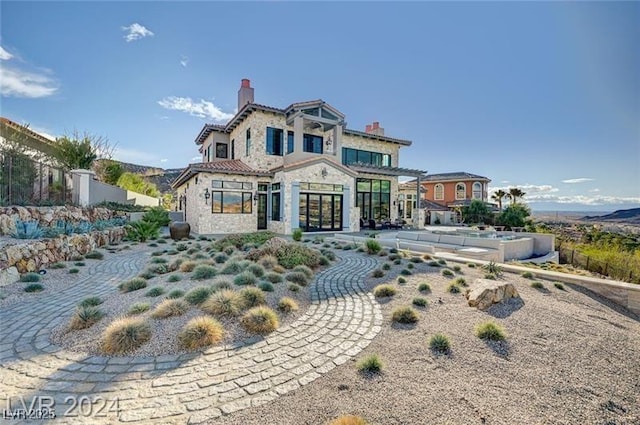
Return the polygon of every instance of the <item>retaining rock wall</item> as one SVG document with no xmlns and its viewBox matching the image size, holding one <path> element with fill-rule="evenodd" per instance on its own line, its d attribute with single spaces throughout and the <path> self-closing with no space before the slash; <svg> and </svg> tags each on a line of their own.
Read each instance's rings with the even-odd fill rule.
<svg viewBox="0 0 640 425">
<path fill-rule="evenodd" d="M 43 207 L 32 207 L 10 206 L 8 207 L 0 207 L 0 235 L 7 235 L 15 231 L 15 220 L 38 220 L 41 226 L 48 226 L 55 225 L 56 220 L 63 220 L 76 224 L 82 221 L 94 222 L 98 220 L 108 220 L 118 215 L 106 208 L 83 208 L 71 206 Z"/>
</svg>

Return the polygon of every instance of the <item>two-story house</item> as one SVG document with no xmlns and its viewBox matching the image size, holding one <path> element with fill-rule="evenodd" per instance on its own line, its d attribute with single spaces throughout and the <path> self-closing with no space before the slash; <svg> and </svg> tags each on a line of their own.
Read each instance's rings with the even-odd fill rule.
<svg viewBox="0 0 640 425">
<path fill-rule="evenodd" d="M 289 234 L 297 227 L 305 231 L 358 231 L 361 220 L 394 220 L 397 215 L 391 201 L 397 198 L 399 176 L 422 177 L 423 171 L 398 168 L 399 148 L 412 145 L 410 141 L 385 136 L 377 121 L 362 131 L 347 129 L 343 112 L 321 100 L 294 103 L 283 109 L 254 103 L 254 90 L 247 79 L 243 79 L 238 94 L 238 113 L 225 125 L 206 124 L 195 139 L 203 162 L 189 165 L 171 185 L 178 193 L 179 205 L 194 232 L 201 234 L 247 232 L 266 228 L 278 233 Z"/>
</svg>

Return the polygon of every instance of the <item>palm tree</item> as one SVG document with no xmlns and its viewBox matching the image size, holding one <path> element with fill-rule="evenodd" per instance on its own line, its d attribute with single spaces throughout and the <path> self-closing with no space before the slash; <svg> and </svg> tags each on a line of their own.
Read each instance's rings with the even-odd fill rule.
<svg viewBox="0 0 640 425">
<path fill-rule="evenodd" d="M 503 199 L 509 194 L 500 188 L 499 190 L 495 191 L 493 195 L 492 194 L 491 199 L 497 202 L 500 210 L 502 210 L 502 205 Z"/>
<path fill-rule="evenodd" d="M 519 198 L 523 198 L 526 193 L 521 190 L 522 189 L 516 188 L 510 188 L 507 197 L 511 200 L 511 204 L 514 205 L 516 204 Z"/>
</svg>

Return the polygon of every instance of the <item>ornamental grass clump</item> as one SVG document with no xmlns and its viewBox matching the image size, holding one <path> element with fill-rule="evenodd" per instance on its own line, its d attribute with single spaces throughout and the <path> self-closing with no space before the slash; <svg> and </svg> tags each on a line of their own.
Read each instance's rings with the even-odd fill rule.
<svg viewBox="0 0 640 425">
<path fill-rule="evenodd" d="M 452 282 L 450 282 L 446 289 L 448 293 L 456 294 L 461 292 L 460 286 L 454 281 Z"/>
<path fill-rule="evenodd" d="M 379 269 L 375 269 L 372 273 L 372 277 L 377 278 L 384 277 L 385 274 L 383 270 Z"/>
<path fill-rule="evenodd" d="M 293 299 L 289 297 L 284 297 L 279 300 L 278 305 L 278 310 L 279 310 L 285 313 L 289 313 L 295 311 L 299 309 L 298 303 Z"/>
<path fill-rule="evenodd" d="M 419 319 L 419 316 L 416 310 L 411 307 L 407 306 L 401 306 L 393 310 L 392 315 L 392 321 L 397 323 L 408 324 L 416 323 Z"/>
<path fill-rule="evenodd" d="M 305 265 L 309 267 L 315 267 L 319 264 L 320 252 L 298 243 L 287 243 L 276 250 L 275 254 L 278 259 L 278 263 L 287 269 L 291 269 L 299 265 Z"/>
<path fill-rule="evenodd" d="M 401 276 L 397 278 L 397 282 L 402 285 L 407 283 L 407 280 L 403 277 Z"/>
<path fill-rule="evenodd" d="M 396 294 L 396 288 L 391 285 L 387 284 L 383 284 L 375 287 L 373 291 L 374 296 L 378 298 L 385 297 L 390 297 Z"/>
<path fill-rule="evenodd" d="M 431 292 L 431 288 L 429 284 L 427 283 L 420 283 L 418 286 L 418 290 L 421 292 L 428 293 L 426 292 Z"/>
<path fill-rule="evenodd" d="M 178 339 L 183 347 L 190 349 L 195 349 L 207 347 L 217 343 L 223 339 L 224 333 L 224 328 L 218 321 L 210 317 L 205 316 L 201 316 L 190 320 L 183 328 L 179 334 Z"/>
<path fill-rule="evenodd" d="M 167 282 L 174 283 L 172 282 L 177 282 L 182 280 L 182 277 L 179 275 L 175 274 L 168 276 Z"/>
<path fill-rule="evenodd" d="M 236 276 L 233 280 L 234 284 L 240 286 L 254 285 L 258 282 L 258 278 L 252 273 L 248 271 L 244 271 Z"/>
<path fill-rule="evenodd" d="M 103 300 L 96 296 L 92 296 L 84 299 L 77 305 L 80 307 L 84 307 L 97 306 L 103 303 Z"/>
<path fill-rule="evenodd" d="M 380 244 L 377 240 L 373 239 L 367 239 L 365 243 L 367 253 L 371 255 L 374 255 L 381 251 L 382 248 Z"/>
<path fill-rule="evenodd" d="M 313 270 L 307 266 L 303 265 L 299 265 L 299 266 L 294 267 L 292 271 L 295 272 L 300 272 L 304 274 L 308 279 L 312 278 L 314 274 Z"/>
<path fill-rule="evenodd" d="M 367 374 L 371 374 L 380 373 L 384 366 L 383 362 L 378 354 L 371 354 L 362 358 L 357 362 L 356 367 L 359 372 Z"/>
<path fill-rule="evenodd" d="M 257 264 L 253 263 L 255 264 L 250 264 L 245 270 L 253 274 L 254 276 L 259 278 L 264 276 L 265 274 L 265 270 L 261 265 Z"/>
<path fill-rule="evenodd" d="M 565 288 L 563 284 L 559 282 L 555 282 L 554 285 L 554 287 L 560 290 L 565 291 Z"/>
<path fill-rule="evenodd" d="M 430 348 L 434 353 L 439 354 L 446 354 L 450 352 L 451 346 L 449 339 L 446 335 L 441 333 L 437 333 L 430 338 L 429 344 Z"/>
<path fill-rule="evenodd" d="M 266 303 L 266 297 L 264 293 L 261 289 L 253 287 L 249 287 L 241 290 L 240 295 L 243 299 L 244 304 L 245 308 L 249 308 L 264 304 Z"/>
<path fill-rule="evenodd" d="M 148 290 L 145 294 L 145 296 L 150 297 L 156 297 L 161 295 L 165 292 L 164 288 L 157 286 Z"/>
<path fill-rule="evenodd" d="M 152 334 L 151 326 L 144 319 L 126 317 L 117 319 L 106 328 L 103 334 L 102 347 L 104 352 L 108 354 L 120 354 L 130 352 L 140 347 L 150 339 Z"/>
<path fill-rule="evenodd" d="M 39 292 L 44 290 L 44 288 L 42 284 L 36 283 L 32 283 L 26 286 L 25 285 L 24 291 L 30 293 Z"/>
<path fill-rule="evenodd" d="M 425 307 L 428 305 L 428 301 L 426 298 L 422 297 L 417 297 L 412 300 L 412 304 L 419 307 Z"/>
<path fill-rule="evenodd" d="M 277 314 L 271 308 L 264 306 L 257 306 L 247 311 L 242 317 L 240 321 L 241 324 L 248 332 L 263 335 L 270 333 L 279 327 L 279 320 Z"/>
<path fill-rule="evenodd" d="M 217 270 L 213 266 L 204 264 L 200 264 L 195 267 L 191 276 L 191 280 L 201 280 L 210 279 L 216 276 Z"/>
<path fill-rule="evenodd" d="M 535 281 L 530 284 L 530 286 L 533 288 L 539 290 L 544 290 L 545 288 L 544 284 L 543 283 L 538 281 Z"/>
<path fill-rule="evenodd" d="M 258 284 L 258 288 L 263 291 L 266 292 L 272 292 L 274 291 L 274 287 L 273 284 L 267 281 L 263 281 Z"/>
<path fill-rule="evenodd" d="M 299 292 L 301 288 L 297 285 L 293 283 L 292 283 L 288 285 L 288 289 L 293 292 Z"/>
<path fill-rule="evenodd" d="M 101 310 L 94 306 L 82 306 L 77 309 L 71 319 L 68 327 L 72 330 L 77 330 L 89 328 L 99 321 L 104 315 L 104 314 Z"/>
<path fill-rule="evenodd" d="M 60 262 L 56 262 L 56 263 L 51 264 L 50 268 L 53 269 L 61 269 L 66 268 L 66 266 L 65 264 Z"/>
<path fill-rule="evenodd" d="M 443 269 L 445 270 L 442 270 L 442 276 L 446 277 L 450 277 L 454 276 L 454 274 L 451 270 L 447 269 Z"/>
<path fill-rule="evenodd" d="M 400 274 L 404 276 L 408 276 L 413 274 L 412 273 L 411 271 L 407 269 L 402 269 L 404 270 L 401 270 Z"/>
<path fill-rule="evenodd" d="M 521 276 L 528 279 L 532 279 L 534 277 L 533 273 L 529 271 L 526 271 L 522 273 Z"/>
<path fill-rule="evenodd" d="M 213 292 L 213 288 L 206 286 L 200 286 L 194 288 L 187 292 L 184 298 L 189 304 L 195 305 L 199 305 L 205 302 Z"/>
<path fill-rule="evenodd" d="M 171 291 L 170 291 L 168 295 L 167 296 L 168 299 L 175 299 L 183 297 L 185 293 L 185 291 L 179 289 L 175 289 Z"/>
<path fill-rule="evenodd" d="M 238 292 L 231 290 L 222 290 L 213 294 L 204 302 L 199 306 L 203 311 L 210 314 L 224 316 L 234 316 L 240 313 L 244 307 L 245 301 L 243 297 Z"/>
<path fill-rule="evenodd" d="M 132 305 L 130 307 L 127 313 L 127 314 L 132 315 L 136 315 L 141 314 L 149 310 L 150 308 L 150 304 L 145 302 L 140 302 Z"/>
<path fill-rule="evenodd" d="M 386 263 L 382 265 L 382 270 L 383 270 L 387 271 L 391 269 L 391 265 L 388 263 Z"/>
<path fill-rule="evenodd" d="M 19 281 L 22 282 L 39 282 L 41 278 L 39 274 L 37 273 L 30 272 L 24 274 L 20 276 Z"/>
<path fill-rule="evenodd" d="M 92 251 L 86 254 L 85 253 L 85 258 L 90 259 L 102 260 L 104 258 L 104 254 L 102 252 L 98 251 Z"/>
<path fill-rule="evenodd" d="M 475 330 L 478 337 L 484 340 L 495 341 L 502 341 L 506 339 L 506 335 L 503 328 L 497 324 L 491 321 L 487 321 L 477 326 Z"/>
<path fill-rule="evenodd" d="M 197 262 L 193 261 L 183 261 L 179 266 L 179 270 L 183 272 L 192 272 L 198 264 Z"/>
<path fill-rule="evenodd" d="M 119 285 L 119 289 L 123 292 L 126 293 L 138 290 L 147 287 L 147 281 L 143 278 L 137 277 L 127 281 L 123 282 Z"/>
<path fill-rule="evenodd" d="M 306 286 L 308 282 L 308 280 L 307 275 L 301 272 L 289 272 L 285 277 L 286 281 L 292 282 L 301 286 Z"/>
<path fill-rule="evenodd" d="M 234 275 L 239 273 L 242 271 L 242 267 L 240 263 L 237 261 L 228 261 L 230 262 L 226 263 L 221 272 L 223 274 L 229 274 Z"/>
<path fill-rule="evenodd" d="M 283 278 L 281 274 L 273 272 L 269 272 L 264 276 L 265 280 L 266 280 L 272 283 L 279 283 L 283 281 Z"/>
<path fill-rule="evenodd" d="M 187 312 L 189 308 L 189 306 L 185 301 L 181 300 L 170 299 L 166 299 L 155 307 L 150 316 L 157 319 L 162 319 L 175 316 L 179 316 Z"/>
</svg>

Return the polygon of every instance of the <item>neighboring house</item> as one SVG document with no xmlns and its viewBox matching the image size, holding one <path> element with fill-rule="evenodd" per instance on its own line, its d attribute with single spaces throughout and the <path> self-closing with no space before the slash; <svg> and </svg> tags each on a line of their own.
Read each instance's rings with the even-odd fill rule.
<svg viewBox="0 0 640 425">
<path fill-rule="evenodd" d="M 296 227 L 308 232 L 321 231 L 358 231 L 361 222 L 394 220 L 398 214 L 392 203 L 398 196 L 398 176 L 422 177 L 423 171 L 398 168 L 400 147 L 412 145 L 410 141 L 384 136 L 384 130 L 376 121 L 363 132 L 346 128 L 345 114 L 322 100 L 294 103 L 283 109 L 254 103 L 254 90 L 245 78 L 238 93 L 238 113 L 225 125 L 206 124 L 195 139 L 203 162 L 189 165 L 172 184 L 178 195 L 179 205 L 194 232 L 201 234 L 247 232 L 266 228 L 278 233 L 290 234 Z"/>
</svg>

